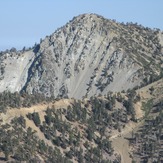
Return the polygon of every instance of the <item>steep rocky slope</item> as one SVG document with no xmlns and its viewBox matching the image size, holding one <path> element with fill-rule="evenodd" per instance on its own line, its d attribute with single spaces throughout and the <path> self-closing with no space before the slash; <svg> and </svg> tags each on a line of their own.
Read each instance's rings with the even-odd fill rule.
<svg viewBox="0 0 163 163">
<path fill-rule="evenodd" d="M 0 84 L 0 91 L 2 92 L 6 90 L 8 90 L 12 92 L 18 91 L 19 92 L 22 88 L 27 79 L 28 74 L 28 70 L 30 67 L 35 57 L 34 52 L 30 51 L 27 51 L 27 52 L 19 54 L 13 52 L 13 53 L 8 54 L 8 53 L 1 56 L 1 61 L 0 59 L 1 65 Z"/>
<path fill-rule="evenodd" d="M 27 51 L 18 53 L 3 53 L 0 57 L 1 64 L 0 85 L 0 91 L 8 90 L 13 92 L 16 91 L 25 91 L 29 93 L 42 93 L 48 96 L 74 97 L 79 99 L 84 96 L 88 97 L 100 94 L 105 94 L 109 91 L 120 91 L 149 83 L 159 78 L 161 74 L 162 57 L 163 51 L 163 33 L 159 30 L 152 30 L 139 25 L 130 23 L 126 24 L 121 23 L 121 24 L 94 14 L 85 14 L 74 18 L 68 23 L 40 42 L 40 44 Z"/>
</svg>

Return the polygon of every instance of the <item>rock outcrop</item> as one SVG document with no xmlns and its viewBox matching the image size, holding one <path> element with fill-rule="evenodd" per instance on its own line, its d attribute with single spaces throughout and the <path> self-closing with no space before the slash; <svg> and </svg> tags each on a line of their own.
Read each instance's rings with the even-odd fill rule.
<svg viewBox="0 0 163 163">
<path fill-rule="evenodd" d="M 100 94 L 107 94 L 108 91 L 116 92 L 142 85 L 158 78 L 161 74 L 162 70 L 161 66 L 163 58 L 163 33 L 159 30 L 153 30 L 143 27 L 140 25 L 130 23 L 124 24 L 109 20 L 94 14 L 85 14 L 74 18 L 71 21 L 43 40 L 36 46 L 30 50 L 24 52 L 10 53 L 3 53 L 0 57 L 1 66 L 0 77 L 0 92 L 7 90 L 12 92 L 17 91 L 25 91 L 31 94 L 36 93 L 41 93 L 47 96 L 64 97 L 72 97 L 80 99 L 84 96 L 87 97 Z"/>
</svg>

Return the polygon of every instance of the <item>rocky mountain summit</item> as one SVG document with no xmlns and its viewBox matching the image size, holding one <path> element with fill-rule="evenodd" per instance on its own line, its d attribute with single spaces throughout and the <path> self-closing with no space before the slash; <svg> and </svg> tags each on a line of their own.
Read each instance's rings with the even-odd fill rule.
<svg viewBox="0 0 163 163">
<path fill-rule="evenodd" d="M 163 50 L 163 32 L 158 29 L 153 30 L 136 24 L 130 23 L 125 24 L 106 19 L 100 16 L 93 14 L 84 14 L 74 18 L 64 26 L 55 31 L 52 35 L 48 36 L 37 45 L 28 50 L 22 51 L 15 51 L 1 52 L 0 57 L 0 92 L 6 91 L 17 92 L 25 91 L 30 94 L 39 93 L 49 96 L 60 97 L 73 97 L 79 99 L 83 97 L 88 97 L 101 94 L 105 95 L 109 91 L 117 92 L 148 84 L 162 76 Z"/>
</svg>

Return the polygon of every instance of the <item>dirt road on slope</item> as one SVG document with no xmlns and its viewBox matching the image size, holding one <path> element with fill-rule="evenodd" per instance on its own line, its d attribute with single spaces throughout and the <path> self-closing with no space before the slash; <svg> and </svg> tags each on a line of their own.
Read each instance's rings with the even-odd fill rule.
<svg viewBox="0 0 163 163">
<path fill-rule="evenodd" d="M 27 114 L 30 113 L 36 112 L 41 113 L 46 111 L 47 109 L 47 107 L 54 107 L 55 109 L 64 108 L 68 106 L 69 105 L 71 105 L 72 100 L 67 99 L 63 99 L 63 100 L 56 101 L 53 103 L 47 103 L 39 104 L 29 107 L 25 107 L 18 109 L 16 108 L 8 109 L 6 113 L 5 114 L 3 113 L 0 114 L 1 119 L 3 119 L 3 123 L 9 123 L 12 118 L 21 116 L 21 115 L 25 117 L 26 117 Z"/>
<path fill-rule="evenodd" d="M 11 123 L 9 122 L 15 117 L 23 116 L 25 118 L 26 122 L 26 128 L 30 127 L 37 132 L 36 133 L 36 134 L 40 139 L 45 141 L 49 146 L 53 146 L 54 145 L 50 142 L 52 141 L 47 140 L 44 135 L 40 130 L 34 123 L 34 122 L 30 120 L 25 116 L 29 113 L 38 112 L 40 116 L 44 117 L 45 112 L 47 109 L 47 107 L 54 107 L 56 109 L 62 108 L 66 108 L 69 105 L 71 105 L 72 100 L 64 99 L 63 100 L 55 101 L 54 103 L 50 103 L 38 104 L 31 107 L 26 108 L 26 107 L 18 109 L 16 108 L 8 109 L 6 113 L 5 114 L 3 113 L 0 114 L 0 119 L 4 120 L 3 121 L 1 124 Z M 42 119 L 43 121 L 43 118 Z"/>
<path fill-rule="evenodd" d="M 130 149 L 128 140 L 125 138 L 131 138 L 132 134 L 132 132 L 136 132 L 140 126 L 141 126 L 142 122 L 137 123 L 131 122 L 129 122 L 126 126 L 122 131 L 123 132 L 118 132 L 113 134 L 110 138 L 110 139 L 112 142 L 113 147 L 116 152 L 121 156 L 121 163 L 131 163 L 132 161 L 132 160 L 130 156 Z"/>
<path fill-rule="evenodd" d="M 129 147 L 128 142 L 125 138 L 124 140 L 124 137 L 117 137 L 119 138 L 115 138 L 112 140 L 112 144 L 113 146 L 115 151 L 119 154 L 120 154 L 121 158 L 121 163 L 131 163 L 132 161 L 130 157 L 129 156 Z"/>
</svg>

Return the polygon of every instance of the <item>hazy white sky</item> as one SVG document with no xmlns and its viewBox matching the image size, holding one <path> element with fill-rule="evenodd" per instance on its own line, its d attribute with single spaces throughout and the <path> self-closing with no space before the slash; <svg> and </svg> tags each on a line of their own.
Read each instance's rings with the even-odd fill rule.
<svg viewBox="0 0 163 163">
<path fill-rule="evenodd" d="M 103 16 L 110 19 L 115 19 L 120 22 L 136 22 L 139 24 L 153 28 L 159 28 L 163 31 L 163 0 L 79 0 L 18 0 L 0 0 L 0 51 L 8 48 L 15 47 L 18 49 L 22 48 L 24 46 L 33 46 L 35 42 L 39 42 L 40 38 L 43 38 L 47 35 L 49 35 L 54 32 L 57 28 L 62 26 L 74 17 L 80 14 L 87 13 L 95 13 Z"/>
</svg>

